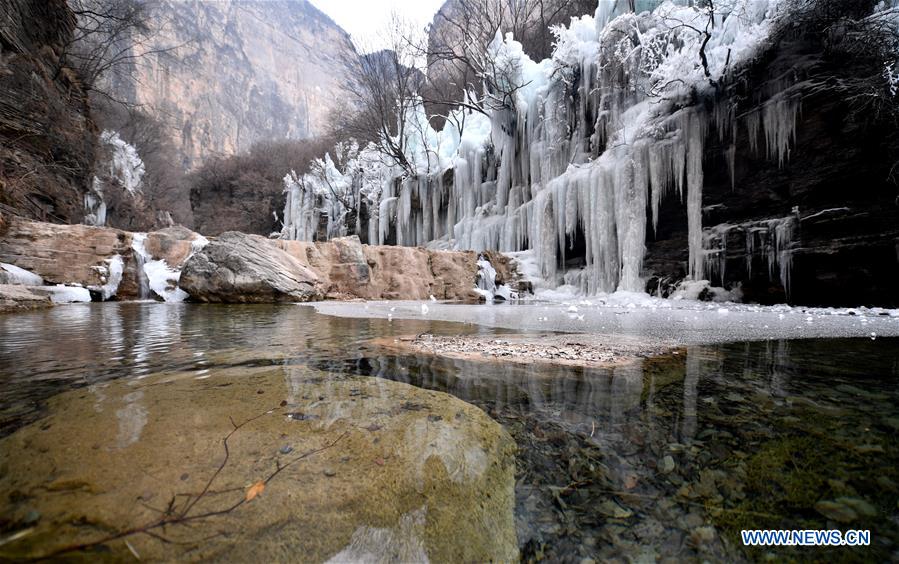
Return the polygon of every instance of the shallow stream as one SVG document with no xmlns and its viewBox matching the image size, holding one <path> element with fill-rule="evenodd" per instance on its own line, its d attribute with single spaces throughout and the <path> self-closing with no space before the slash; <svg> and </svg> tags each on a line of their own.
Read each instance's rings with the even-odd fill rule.
<svg viewBox="0 0 899 564">
<path fill-rule="evenodd" d="M 515 492 L 515 523 L 522 559 L 559 561 L 606 560 L 759 560 L 773 557 L 803 560 L 887 561 L 899 554 L 899 338 L 775 340 L 688 346 L 663 356 L 606 369 L 473 362 L 384 351 L 369 342 L 376 337 L 417 334 L 502 333 L 501 329 L 435 321 L 335 318 L 301 306 L 202 306 L 185 304 L 109 303 L 66 306 L 29 314 L 0 316 L 0 437 L 8 437 L 27 426 L 39 424 L 61 406 L 50 399 L 63 392 L 86 387 L 99 398 L 108 382 L 144 380 L 175 373 L 225 386 L 263 370 L 282 374 L 286 389 L 303 394 L 298 374 L 308 377 L 308 369 L 326 377 L 372 376 L 448 393 L 481 408 L 510 432 L 518 445 Z M 739 541 L 739 530 L 744 529 L 871 529 L 870 547 L 747 549 Z M 4 490 L 0 496 L 0 552 L 15 545 L 14 535 L 41 518 L 41 510 L 27 508 L 28 498 Z M 117 412 L 122 442 L 139 441 L 148 410 L 162 408 L 134 393 Z M 11 470 L 6 461 L 19 455 L 0 442 L 0 480 Z M 196 409 L 216 409 L 197 400 Z"/>
</svg>

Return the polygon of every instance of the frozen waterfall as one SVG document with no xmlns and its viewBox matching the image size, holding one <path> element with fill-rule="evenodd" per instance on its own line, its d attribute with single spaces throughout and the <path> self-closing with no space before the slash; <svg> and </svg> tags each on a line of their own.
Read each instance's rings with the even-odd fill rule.
<svg viewBox="0 0 899 564">
<path fill-rule="evenodd" d="M 372 184 L 356 191 L 368 199 L 368 236 L 370 243 L 509 252 L 533 250 L 542 277 L 560 282 L 574 242 L 583 254 L 583 285 L 586 292 L 644 291 L 643 268 L 647 231 L 658 228 L 660 204 L 668 197 L 684 201 L 688 234 L 688 278 L 702 281 L 717 264 L 710 261 L 703 226 L 703 155 L 711 131 L 730 149 L 725 153 L 732 180 L 737 127 L 746 128 L 753 149 L 782 164 L 788 158 L 800 105 L 789 84 L 758 99 L 753 108 L 738 115 L 733 102 L 720 98 L 719 85 L 725 83 L 729 72 L 759 54 L 783 15 L 779 1 L 740 0 L 730 9 L 715 13 L 667 1 L 644 13 L 612 13 L 601 7 L 595 15 L 573 19 L 569 27 L 554 30 L 557 38 L 553 57 L 535 63 L 512 36 L 497 35 L 488 50 L 488 56 L 518 74 L 509 78 L 520 84 L 512 103 L 484 114 L 460 107 L 440 132 L 431 130 L 422 107 L 410 114 L 411 130 L 428 132 L 405 144 L 419 172 L 415 175 L 389 169 L 373 176 Z M 337 224 L 344 210 L 324 190 L 299 189 L 303 183 L 295 177 L 284 180 L 288 196 L 283 237 L 310 240 L 321 213 Z M 789 255 L 779 248 L 768 262 L 786 286 L 789 275 Z M 708 17 L 714 20 L 704 47 L 707 62 L 704 68 L 698 55 Z M 777 241 L 789 239 L 785 233 L 774 236 Z"/>
</svg>

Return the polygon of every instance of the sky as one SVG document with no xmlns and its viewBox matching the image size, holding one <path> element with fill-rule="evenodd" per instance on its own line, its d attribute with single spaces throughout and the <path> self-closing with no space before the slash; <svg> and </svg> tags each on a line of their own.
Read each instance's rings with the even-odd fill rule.
<svg viewBox="0 0 899 564">
<path fill-rule="evenodd" d="M 432 21 L 433 16 L 445 0 L 310 0 L 313 5 L 326 14 L 351 35 L 357 46 L 367 50 L 377 50 L 387 46 L 383 39 L 379 37 L 380 32 L 385 28 L 390 20 L 391 14 L 395 12 L 418 28 L 422 28 Z"/>
</svg>

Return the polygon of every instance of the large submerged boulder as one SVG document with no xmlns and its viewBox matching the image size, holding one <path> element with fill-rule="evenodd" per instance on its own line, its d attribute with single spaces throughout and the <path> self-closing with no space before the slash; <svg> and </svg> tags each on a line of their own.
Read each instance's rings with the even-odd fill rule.
<svg viewBox="0 0 899 564">
<path fill-rule="evenodd" d="M 211 242 L 187 261 L 181 274 L 179 285 L 193 300 L 205 302 L 244 303 L 297 302 L 316 300 L 322 297 L 321 284 L 318 276 L 313 270 L 273 244 L 270 240 L 257 235 L 250 235 L 238 232 L 226 232 Z"/>
<path fill-rule="evenodd" d="M 194 372 L 151 376 L 138 382 L 120 380 L 55 396 L 48 401 L 46 417 L 0 440 L 0 490 L 11 494 L 0 516 L 10 531 L 29 531 L 0 546 L 0 560 L 42 559 L 74 544 L 92 545 L 68 557 L 125 560 L 137 553 L 145 561 L 209 561 L 498 562 L 518 561 L 514 513 L 514 441 L 502 427 L 477 408 L 447 394 L 377 378 L 339 378 L 299 366 L 241 370 L 232 376 L 220 371 L 200 380 Z M 148 531 L 112 539 L 120 532 L 136 529 Z"/>
</svg>

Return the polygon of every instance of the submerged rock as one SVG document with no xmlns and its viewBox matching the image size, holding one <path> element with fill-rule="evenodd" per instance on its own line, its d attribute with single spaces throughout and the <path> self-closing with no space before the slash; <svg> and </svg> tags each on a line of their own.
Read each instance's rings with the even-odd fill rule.
<svg viewBox="0 0 899 564">
<path fill-rule="evenodd" d="M 322 297 L 321 281 L 316 273 L 263 237 L 236 232 L 227 232 L 211 242 L 200 252 L 190 258 L 183 269 L 179 285 L 194 300 L 206 302 L 247 303 L 298 302 L 315 300 Z"/>
<path fill-rule="evenodd" d="M 0 517 L 16 531 L 34 527 L 30 533 L 0 547 L 0 560 L 43 557 L 72 544 L 97 542 L 121 531 L 157 525 L 168 507 L 191 520 L 148 529 L 171 543 L 141 533 L 102 543 L 113 559 L 129 559 L 133 550 L 144 560 L 315 561 L 514 561 L 518 557 L 514 518 L 514 443 L 508 433 L 479 409 L 449 395 L 376 378 L 333 379 L 320 372 L 294 366 L 285 370 L 255 369 L 197 379 L 194 373 L 166 374 L 63 393 L 49 400 L 47 417 L 0 440 L 0 491 L 15 492 Z M 298 409 L 317 417 L 297 422 L 286 414 Z M 288 441 L 295 449 L 284 455 L 282 448 Z M 35 510 L 42 516 L 36 524 L 29 517 Z M 222 441 L 228 436 L 227 459 Z M 377 434 L 366 429 L 377 422 Z"/>
<path fill-rule="evenodd" d="M 49 297 L 33 292 L 31 288 L 19 285 L 12 285 L 0 284 L 0 313 L 23 311 L 46 308 L 53 305 Z"/>
</svg>

